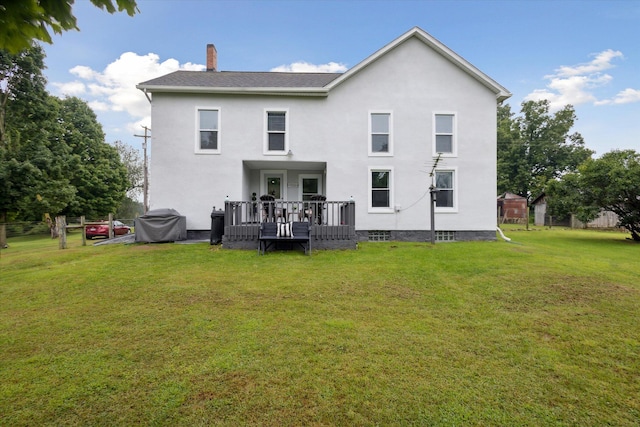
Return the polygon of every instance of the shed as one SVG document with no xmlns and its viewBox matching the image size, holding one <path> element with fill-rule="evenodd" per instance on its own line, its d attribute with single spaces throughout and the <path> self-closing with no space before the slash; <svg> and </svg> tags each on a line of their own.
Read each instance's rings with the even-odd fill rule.
<svg viewBox="0 0 640 427">
<path fill-rule="evenodd" d="M 543 193 L 531 202 L 534 209 L 534 225 L 539 226 L 545 226 L 546 211 L 547 205 L 546 195 L 547 194 Z"/>
<path fill-rule="evenodd" d="M 498 217 L 501 223 L 509 222 L 518 223 L 523 223 L 527 221 L 528 213 L 527 198 L 512 193 L 506 192 L 497 198 Z"/>
</svg>

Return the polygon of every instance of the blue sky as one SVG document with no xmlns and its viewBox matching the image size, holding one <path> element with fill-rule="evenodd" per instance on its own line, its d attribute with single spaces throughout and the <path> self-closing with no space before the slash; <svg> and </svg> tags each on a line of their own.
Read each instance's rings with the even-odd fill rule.
<svg viewBox="0 0 640 427">
<path fill-rule="evenodd" d="M 557 107 L 570 103 L 574 105 L 578 119 L 574 130 L 582 134 L 588 147 L 600 155 L 613 149 L 640 148 L 640 0 L 614 1 L 475 0 L 429 1 L 335 0 L 331 1 L 167 0 L 138 0 L 140 13 L 132 17 L 122 13 L 111 15 L 95 7 L 87 0 L 76 0 L 73 10 L 81 30 L 55 36 L 53 45 L 45 45 L 48 87 L 51 94 L 77 96 L 89 102 L 103 126 L 108 142 L 120 140 L 139 149 L 142 140 L 132 135 L 142 133 L 141 124 L 149 124 L 150 106 L 143 94 L 135 89 L 135 84 L 180 69 L 204 69 L 207 43 L 215 43 L 218 53 L 218 69 L 226 71 L 267 71 L 277 69 L 315 69 L 343 71 L 354 66 L 416 25 L 426 31 L 511 91 L 513 95 L 507 102 L 517 114 L 522 100 L 545 98 Z"/>
</svg>

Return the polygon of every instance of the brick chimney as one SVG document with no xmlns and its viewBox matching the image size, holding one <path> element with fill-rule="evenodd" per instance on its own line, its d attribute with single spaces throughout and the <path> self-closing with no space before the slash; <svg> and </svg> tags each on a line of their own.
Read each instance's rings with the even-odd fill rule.
<svg viewBox="0 0 640 427">
<path fill-rule="evenodd" d="M 217 51 L 214 45 L 215 44 L 208 44 L 207 47 L 207 57 L 206 70 L 209 71 L 217 71 Z"/>
</svg>

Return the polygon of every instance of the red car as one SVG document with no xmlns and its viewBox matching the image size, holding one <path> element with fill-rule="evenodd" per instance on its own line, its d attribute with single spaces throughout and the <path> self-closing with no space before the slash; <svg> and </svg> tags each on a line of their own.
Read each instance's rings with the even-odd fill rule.
<svg viewBox="0 0 640 427">
<path fill-rule="evenodd" d="M 102 237 L 109 238 L 109 228 L 106 224 L 104 225 L 92 225 L 86 227 L 86 239 L 92 239 L 95 237 Z M 130 227 L 126 225 L 121 222 L 116 220 L 117 221 L 113 221 L 113 231 L 114 237 L 120 235 L 124 235 L 130 233 Z"/>
</svg>

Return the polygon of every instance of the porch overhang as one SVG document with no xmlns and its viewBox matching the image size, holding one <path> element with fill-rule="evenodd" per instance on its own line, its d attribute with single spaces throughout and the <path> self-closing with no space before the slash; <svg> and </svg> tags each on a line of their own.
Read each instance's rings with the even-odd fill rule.
<svg viewBox="0 0 640 427">
<path fill-rule="evenodd" d="M 244 160 L 243 165 L 249 169 L 254 170 L 265 170 L 269 169 L 271 170 L 275 169 L 280 170 L 307 170 L 311 171 L 326 170 L 326 162 L 311 162 L 305 161 L 283 160 L 273 160 Z"/>
</svg>

